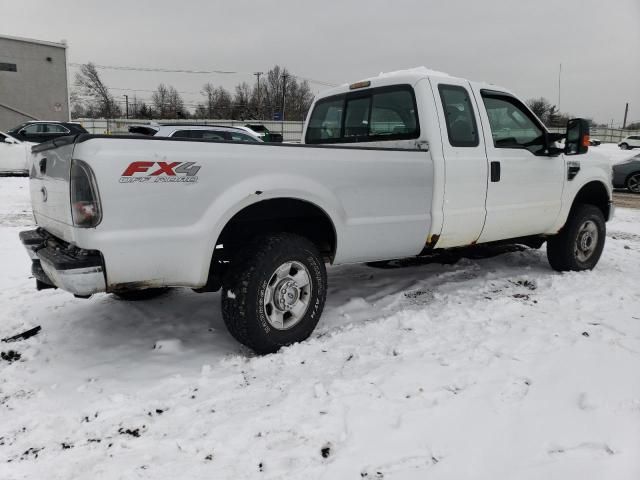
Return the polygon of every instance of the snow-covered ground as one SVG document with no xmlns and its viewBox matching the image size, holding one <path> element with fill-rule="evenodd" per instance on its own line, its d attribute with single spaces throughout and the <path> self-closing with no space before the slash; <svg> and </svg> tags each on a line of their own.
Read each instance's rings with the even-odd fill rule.
<svg viewBox="0 0 640 480">
<path fill-rule="evenodd" d="M 83 301 L 61 291 L 36 292 L 29 276 L 30 263 L 16 235 L 30 225 L 27 179 L 1 178 L 0 187 L 0 338 L 40 324 L 43 331 L 26 341 L 0 344 L 0 479 L 368 479 L 639 479 L 640 471 L 640 211 L 618 209 L 616 219 L 608 225 L 607 243 L 599 266 L 592 272 L 558 274 L 549 269 L 543 249 L 514 251 L 483 259 L 463 258 L 454 263 L 427 263 L 386 270 L 356 265 L 329 268 L 330 289 L 324 315 L 311 340 L 259 358 L 240 348 L 226 332 L 219 312 L 220 294 L 198 294 L 179 289 L 153 301 L 128 303 L 104 294 Z"/>
</svg>

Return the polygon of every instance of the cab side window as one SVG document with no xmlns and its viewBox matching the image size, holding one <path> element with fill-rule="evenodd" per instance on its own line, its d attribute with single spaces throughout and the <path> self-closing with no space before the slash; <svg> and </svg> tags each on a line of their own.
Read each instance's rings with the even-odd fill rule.
<svg viewBox="0 0 640 480">
<path fill-rule="evenodd" d="M 506 95 L 487 94 L 483 91 L 482 96 L 487 112 L 495 148 L 517 148 L 526 149 L 535 154 L 545 149 L 544 131 L 524 106 L 516 98 Z"/>
<path fill-rule="evenodd" d="M 384 137 L 398 135 L 414 135 L 417 129 L 416 112 L 413 97 L 410 91 L 403 89 L 396 91 L 391 91 L 384 93 L 380 93 L 373 95 L 372 102 L 371 123 L 369 133 L 373 140 L 384 140 Z"/>
<path fill-rule="evenodd" d="M 451 146 L 456 147 L 475 147 L 479 145 L 479 140 L 476 121 L 472 104 L 468 92 L 464 87 L 451 85 L 439 85 L 439 91 L 445 115 L 448 136 Z"/>
</svg>

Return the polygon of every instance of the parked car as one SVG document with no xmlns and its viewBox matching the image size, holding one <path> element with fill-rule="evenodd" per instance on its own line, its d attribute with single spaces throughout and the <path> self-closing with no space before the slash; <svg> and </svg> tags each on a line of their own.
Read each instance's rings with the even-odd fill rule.
<svg viewBox="0 0 640 480">
<path fill-rule="evenodd" d="M 640 147 L 640 135 L 631 135 L 626 137 L 623 140 L 617 144 L 622 149 L 631 149 Z"/>
<path fill-rule="evenodd" d="M 6 133 L 0 132 L 0 175 L 24 175 L 28 174 L 31 151 L 31 147 L 37 144 L 29 142 L 23 142 Z"/>
<path fill-rule="evenodd" d="M 80 135 L 33 147 L 35 167 L 30 183 L 32 208 L 38 228 L 20 234 L 30 256 L 38 288 L 61 288 L 84 298 L 98 292 L 116 293 L 177 286 L 190 287 L 199 292 L 221 290 L 222 316 L 232 336 L 258 353 L 267 353 L 309 337 L 320 318 L 328 291 L 325 265 L 379 261 L 416 256 L 438 249 L 492 242 L 507 242 L 539 247 L 546 241 L 548 262 L 557 271 L 594 269 L 605 245 L 606 221 L 613 217 L 611 167 L 607 158 L 588 149 L 589 124 L 583 118 L 568 121 L 563 150 L 553 144 L 559 135 L 550 133 L 525 103 L 507 90 L 491 84 L 472 82 L 422 68 L 379 76 L 335 88 L 316 97 L 305 125 L 303 145 L 187 141 L 139 136 Z"/>
<path fill-rule="evenodd" d="M 42 121 L 28 121 L 11 129 L 6 132 L 18 140 L 36 143 L 41 143 L 59 137 L 84 133 L 88 133 L 80 123 L 72 122 Z"/>
<path fill-rule="evenodd" d="M 260 137 L 263 141 L 271 143 L 283 143 L 283 135 L 280 133 L 272 132 L 265 126 L 261 124 L 246 124 L 243 128 L 248 131 Z"/>
<path fill-rule="evenodd" d="M 174 124 L 155 124 L 140 126 L 132 126 L 128 128 L 130 133 L 162 137 L 192 139 L 207 140 L 236 141 L 237 142 L 263 142 L 260 138 L 254 134 L 249 133 L 238 127 L 219 126 L 213 125 L 191 124 L 178 123 Z"/>
<path fill-rule="evenodd" d="M 623 162 L 613 165 L 613 184 L 614 188 L 625 188 L 631 192 L 636 193 L 640 193 L 640 154 L 639 154 Z"/>
<path fill-rule="evenodd" d="M 592 146 L 598 146 L 601 144 L 601 140 L 597 138 L 590 137 L 589 141 L 589 145 Z"/>
</svg>

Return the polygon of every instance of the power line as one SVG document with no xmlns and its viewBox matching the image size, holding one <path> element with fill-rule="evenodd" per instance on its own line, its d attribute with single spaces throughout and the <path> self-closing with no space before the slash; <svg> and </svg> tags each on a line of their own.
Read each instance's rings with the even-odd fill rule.
<svg viewBox="0 0 640 480">
<path fill-rule="evenodd" d="M 168 73 L 201 74 L 219 74 L 228 75 L 232 74 L 253 75 L 256 73 L 247 72 L 220 70 L 205 70 L 183 69 L 174 69 L 159 67 L 141 67 L 125 66 L 107 65 L 93 64 L 98 69 L 125 71 L 151 72 Z M 299 76 L 292 74 L 288 75 L 307 82 L 332 87 L 337 86 L 335 84 L 324 81 Z M 80 67 L 85 64 L 71 62 L 68 66 L 76 67 Z"/>
</svg>

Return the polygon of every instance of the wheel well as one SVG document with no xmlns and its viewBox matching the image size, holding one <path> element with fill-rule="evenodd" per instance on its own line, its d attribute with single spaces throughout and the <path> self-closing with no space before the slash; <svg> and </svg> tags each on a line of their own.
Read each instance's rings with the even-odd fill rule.
<svg viewBox="0 0 640 480">
<path fill-rule="evenodd" d="M 270 232 L 286 232 L 299 234 L 314 243 L 324 258 L 331 262 L 334 258 L 337 241 L 334 225 L 324 210 L 309 202 L 291 198 L 279 198 L 266 200 L 250 205 L 239 212 L 226 224 L 216 243 L 216 251 L 221 247 L 225 252 L 225 257 L 230 258 L 238 248 L 254 237 L 258 235 Z"/>
<path fill-rule="evenodd" d="M 608 191 L 604 185 L 604 184 L 598 181 L 593 181 L 583 186 L 575 197 L 572 208 L 579 204 L 590 204 L 599 208 L 602 212 L 605 218 L 608 219 L 610 211 L 610 200 Z"/>
</svg>

